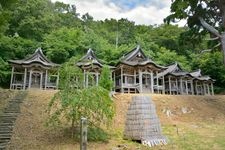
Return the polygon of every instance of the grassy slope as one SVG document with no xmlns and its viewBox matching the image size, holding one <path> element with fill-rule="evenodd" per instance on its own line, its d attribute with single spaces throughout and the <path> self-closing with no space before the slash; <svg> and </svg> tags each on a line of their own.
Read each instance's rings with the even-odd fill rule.
<svg viewBox="0 0 225 150">
<path fill-rule="evenodd" d="M 4 90 L 0 88 L 0 114 L 1 114 L 3 110 L 7 105 L 9 100 L 14 96 L 15 92 L 10 90 Z"/>
<path fill-rule="evenodd" d="M 170 139 L 170 143 L 165 146 L 158 146 L 154 148 L 163 150 L 172 149 L 176 150 L 189 149 L 200 149 L 204 150 L 209 149 L 221 150 L 225 148 L 225 125 L 224 127 L 225 119 L 225 96 L 206 97 L 200 96 L 185 96 L 151 95 L 156 105 L 157 113 L 160 118 L 164 134 Z M 55 92 L 56 91 L 30 91 L 22 107 L 22 113 L 16 123 L 14 130 L 14 134 L 10 145 L 8 149 L 52 149 L 79 149 L 79 143 L 76 142 L 70 139 L 66 136 L 61 128 L 53 129 L 46 128 L 44 124 L 47 117 L 46 110 L 49 101 Z M 116 115 L 111 129 L 107 130 L 112 134 L 112 138 L 106 143 L 97 142 L 95 143 L 89 143 L 89 150 L 105 150 L 114 148 L 118 145 L 126 145 L 126 149 L 132 150 L 141 149 L 151 149 L 134 142 L 123 140 L 122 136 L 125 119 L 126 111 L 132 96 L 128 94 L 122 95 L 116 95 L 115 103 L 116 107 Z M 173 114 L 168 118 L 164 110 L 170 110 Z M 186 108 L 190 113 L 183 114 L 181 110 L 182 108 Z"/>
</svg>

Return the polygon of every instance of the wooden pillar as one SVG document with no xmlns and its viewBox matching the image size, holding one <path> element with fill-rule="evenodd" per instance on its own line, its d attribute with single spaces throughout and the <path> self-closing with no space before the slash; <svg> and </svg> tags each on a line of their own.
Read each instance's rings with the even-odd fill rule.
<svg viewBox="0 0 225 150">
<path fill-rule="evenodd" d="M 183 82 L 181 77 L 180 79 L 180 93 L 182 96 L 183 92 Z"/>
<path fill-rule="evenodd" d="M 209 83 L 207 83 L 207 94 L 210 95 Z"/>
<path fill-rule="evenodd" d="M 58 89 L 59 83 L 59 71 L 57 71 L 57 76 L 56 85 L 56 89 Z"/>
<path fill-rule="evenodd" d="M 139 81 L 140 91 L 138 92 L 142 93 L 143 92 L 142 85 L 142 73 L 140 67 L 139 70 Z"/>
<path fill-rule="evenodd" d="M 194 89 L 193 84 L 193 80 L 191 78 L 191 92 L 193 96 L 194 94 Z"/>
<path fill-rule="evenodd" d="M 198 86 L 198 81 L 196 81 L 195 84 L 195 90 L 197 95 L 199 95 Z"/>
<path fill-rule="evenodd" d="M 26 88 L 26 81 L 27 73 L 27 69 L 26 67 L 24 73 L 24 77 L 23 90 L 27 89 Z"/>
<path fill-rule="evenodd" d="M 186 94 L 188 95 L 189 94 L 188 91 L 188 83 L 186 79 L 185 83 L 186 89 Z"/>
<path fill-rule="evenodd" d="M 178 95 L 178 81 L 176 77 L 176 92 Z"/>
<path fill-rule="evenodd" d="M 81 118 L 80 123 L 80 132 L 81 130 L 80 135 L 80 150 L 87 150 L 87 130 L 88 126 L 87 119 L 85 118 Z"/>
<path fill-rule="evenodd" d="M 46 91 L 47 86 L 48 74 L 48 70 L 46 70 L 45 73 L 45 85 L 44 86 Z"/>
<path fill-rule="evenodd" d="M 164 76 L 162 76 L 162 80 L 163 84 L 162 82 L 163 86 L 163 94 L 165 94 L 165 80 Z"/>
<path fill-rule="evenodd" d="M 99 75 L 98 72 L 95 75 L 96 76 L 96 86 L 98 86 L 98 82 L 99 82 Z M 112 79 L 112 75 L 111 75 L 111 79 Z M 111 73 L 112 74 L 112 73 Z"/>
<path fill-rule="evenodd" d="M 136 70 L 134 70 L 134 85 L 136 85 Z"/>
<path fill-rule="evenodd" d="M 116 75 L 115 71 L 113 72 L 114 76 L 114 92 L 116 88 Z"/>
<path fill-rule="evenodd" d="M 32 78 L 32 70 L 30 70 L 29 79 L 29 86 L 27 87 L 31 88 Z"/>
<path fill-rule="evenodd" d="M 171 96 L 171 79 L 169 75 L 169 93 Z"/>
<path fill-rule="evenodd" d="M 86 87 L 86 70 L 84 68 L 83 73 L 83 86 Z"/>
<path fill-rule="evenodd" d="M 157 93 L 159 93 L 159 81 L 158 76 L 158 72 L 157 70 L 156 75 L 157 87 Z"/>
<path fill-rule="evenodd" d="M 211 91 L 212 95 L 214 95 L 214 91 L 213 82 L 211 82 Z"/>
<path fill-rule="evenodd" d="M 205 83 L 203 83 L 204 95 L 206 95 L 206 90 Z"/>
<path fill-rule="evenodd" d="M 87 72 L 86 75 L 86 89 L 88 87 L 89 83 L 89 72 Z"/>
<path fill-rule="evenodd" d="M 154 82 L 153 71 L 151 71 L 151 92 L 154 93 L 154 88 L 153 85 L 154 87 Z"/>
<path fill-rule="evenodd" d="M 40 89 L 42 89 L 43 77 L 43 73 L 41 71 L 40 78 Z"/>
<path fill-rule="evenodd" d="M 121 92 L 124 93 L 123 82 L 123 67 L 121 65 Z"/>
<path fill-rule="evenodd" d="M 13 83 L 14 73 L 14 66 L 12 66 L 11 77 L 10 85 L 10 89 L 14 88 L 13 87 Z"/>
</svg>

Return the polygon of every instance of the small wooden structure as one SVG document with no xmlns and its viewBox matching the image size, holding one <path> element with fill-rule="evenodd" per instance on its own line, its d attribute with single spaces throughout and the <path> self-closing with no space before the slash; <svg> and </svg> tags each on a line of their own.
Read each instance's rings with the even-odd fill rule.
<svg viewBox="0 0 225 150">
<path fill-rule="evenodd" d="M 95 85 L 99 85 L 98 84 L 101 72 L 103 66 L 103 62 L 97 58 L 93 50 L 89 48 L 86 54 L 86 55 L 81 58 L 76 65 L 82 69 L 83 70 L 84 78 L 84 86 L 86 87 Z M 109 67 L 111 70 L 115 67 L 110 66 Z"/>
<path fill-rule="evenodd" d="M 143 145 L 153 146 L 163 144 L 167 144 L 167 138 L 162 135 L 161 126 L 160 121 L 156 113 L 155 105 L 149 96 L 133 96 L 127 112 L 126 122 L 125 124 L 124 137 L 125 139 L 129 139 L 141 141 Z"/>
<path fill-rule="evenodd" d="M 10 60 L 8 61 L 12 67 L 10 89 L 23 89 L 23 90 L 32 88 L 47 89 L 49 88 L 56 89 L 58 88 L 59 78 L 59 74 L 58 69 L 59 65 L 54 63 L 53 63 L 47 59 L 43 53 L 41 48 L 37 48 L 39 49 L 36 49 L 35 53 L 22 60 Z"/>
<path fill-rule="evenodd" d="M 152 60 L 147 57 L 139 46 L 136 47 L 136 48 L 132 50 L 121 58 L 120 62 L 117 64 L 116 68 L 113 73 L 114 75 L 114 80 L 115 90 L 116 92 L 127 93 L 151 93 L 158 92 L 164 93 L 164 77 L 158 77 L 158 73 L 159 73 L 166 69 L 167 68 L 159 65 L 158 65 Z"/>
<path fill-rule="evenodd" d="M 165 80 L 165 93 L 172 95 L 170 94 L 193 95 L 214 95 L 213 88 L 213 84 L 214 80 L 213 80 L 208 76 L 202 76 L 201 74 L 201 70 L 199 69 L 195 71 L 189 72 L 184 71 L 177 62 L 167 66 L 167 69 L 160 73 L 159 76 L 159 77 L 164 76 Z"/>
<path fill-rule="evenodd" d="M 214 92 L 213 83 L 216 81 L 211 78 L 212 77 L 206 76 L 202 76 L 201 71 L 199 68 L 198 70 L 191 72 L 190 73 L 191 76 L 195 78 L 193 79 L 194 87 L 195 91 L 194 91 L 196 95 L 214 95 Z"/>
</svg>

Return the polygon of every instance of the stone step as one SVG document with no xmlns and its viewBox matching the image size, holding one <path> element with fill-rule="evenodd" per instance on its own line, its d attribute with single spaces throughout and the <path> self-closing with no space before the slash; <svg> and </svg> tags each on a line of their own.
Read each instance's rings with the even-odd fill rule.
<svg viewBox="0 0 225 150">
<path fill-rule="evenodd" d="M 8 123 L 0 122 L 0 127 L 6 127 L 13 126 L 13 123 Z"/>
<path fill-rule="evenodd" d="M 20 92 L 13 98 L 9 101 L 8 106 L 4 109 L 3 113 L 0 114 L 0 150 L 1 150 L 5 149 L 7 145 L 10 140 L 12 135 L 13 129 L 14 124 L 17 118 L 20 113 L 20 105 L 25 97 L 25 93 L 24 92 Z"/>
<path fill-rule="evenodd" d="M 8 131 L 12 131 L 14 129 L 11 127 L 2 127 L 1 129 L 0 127 L 0 132 Z"/>
<path fill-rule="evenodd" d="M 0 131 L 0 134 L 12 134 L 12 130 L 6 130 L 4 131 Z"/>
<path fill-rule="evenodd" d="M 8 140 L 1 140 L 0 142 L 0 146 L 1 144 L 5 144 L 6 142 L 6 144 L 10 141 Z"/>
</svg>

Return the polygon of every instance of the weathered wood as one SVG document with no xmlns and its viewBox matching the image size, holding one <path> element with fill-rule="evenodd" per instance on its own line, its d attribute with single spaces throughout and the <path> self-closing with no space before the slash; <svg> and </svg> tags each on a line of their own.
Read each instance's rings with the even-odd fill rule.
<svg viewBox="0 0 225 150">
<path fill-rule="evenodd" d="M 171 79 L 170 75 L 168 79 L 169 81 L 169 93 L 171 96 Z"/>
<path fill-rule="evenodd" d="M 214 92 L 213 83 L 211 83 L 211 92 L 213 96 L 214 94 Z"/>
<path fill-rule="evenodd" d="M 81 121 L 80 126 L 80 132 L 81 130 L 80 135 L 81 133 L 80 138 L 80 150 L 87 150 L 87 119 L 85 118 L 81 118 L 80 123 Z"/>
<path fill-rule="evenodd" d="M 10 89 L 14 88 L 12 87 L 14 75 L 14 65 L 12 68 L 11 75 L 10 88 Z"/>
</svg>

